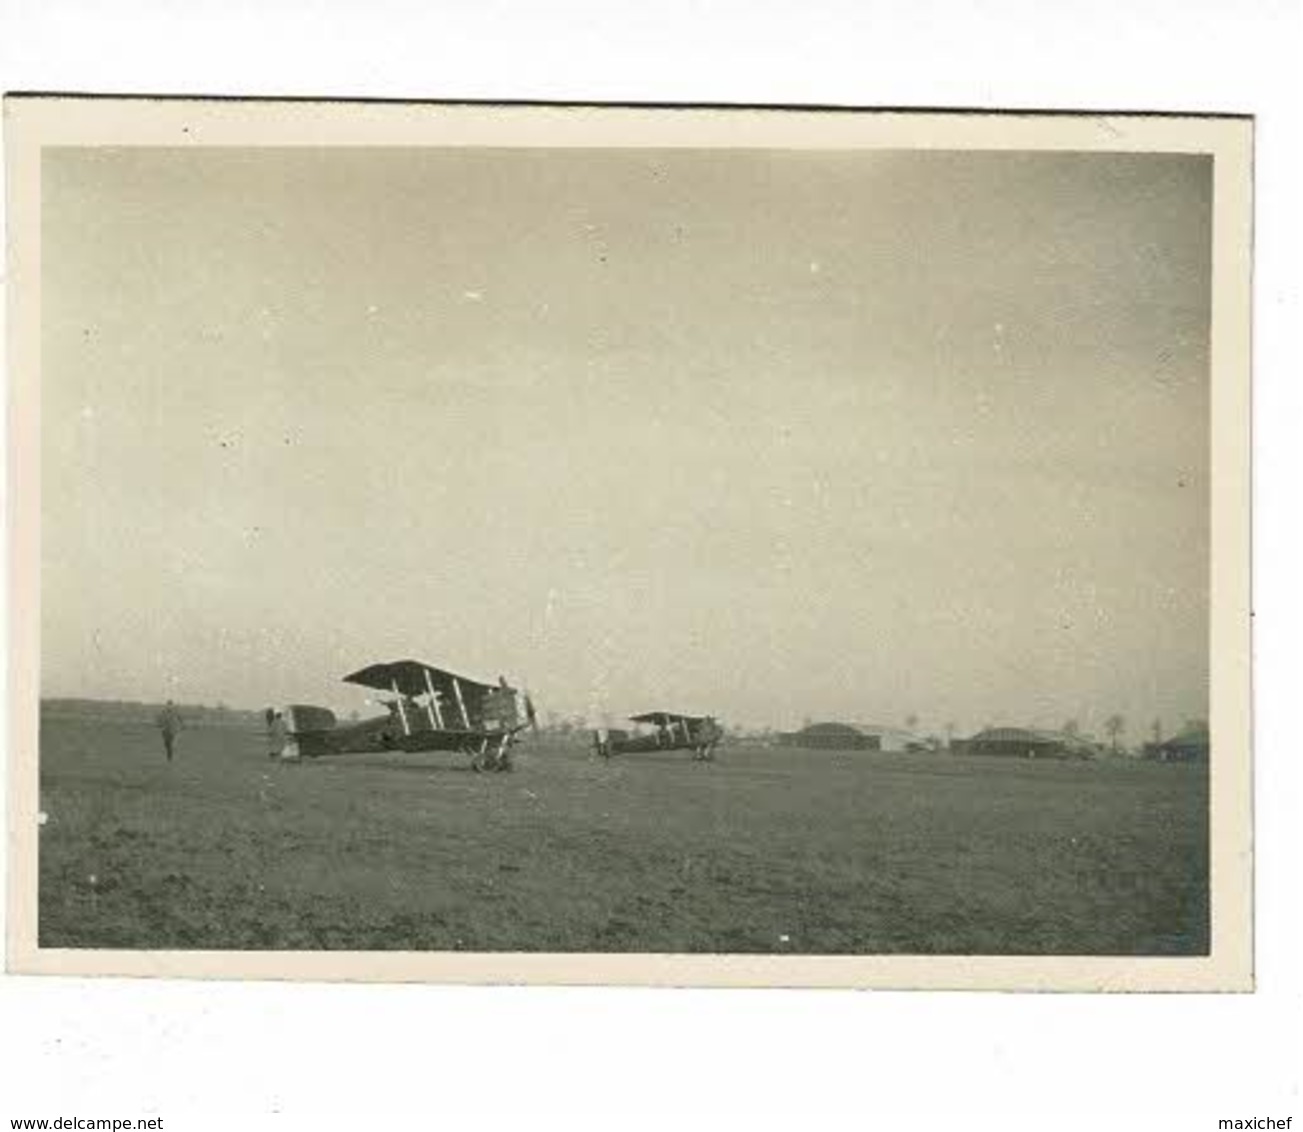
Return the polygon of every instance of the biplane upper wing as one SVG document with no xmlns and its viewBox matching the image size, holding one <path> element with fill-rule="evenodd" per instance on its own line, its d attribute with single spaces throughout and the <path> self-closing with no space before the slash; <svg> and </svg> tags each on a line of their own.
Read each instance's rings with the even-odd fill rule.
<svg viewBox="0 0 1303 1132">
<path fill-rule="evenodd" d="M 628 717 L 632 722 L 647 723 L 657 726 L 667 726 L 677 723 L 688 722 L 692 723 L 701 721 L 704 717 L 659 711 L 652 711 Z"/>
<path fill-rule="evenodd" d="M 426 708 L 422 714 L 429 719 L 413 718 L 399 699 L 399 710 L 405 729 L 429 727 L 437 731 L 496 732 L 515 726 L 515 690 L 503 685 L 491 685 L 413 660 L 401 660 L 371 665 L 345 677 L 345 681 L 415 701 L 425 696 Z"/>
<path fill-rule="evenodd" d="M 453 694 L 458 686 L 464 692 L 471 691 L 481 693 L 492 691 L 495 687 L 413 660 L 398 660 L 369 666 L 344 677 L 345 682 L 414 698 L 428 693 L 431 688 L 445 694 Z"/>
</svg>

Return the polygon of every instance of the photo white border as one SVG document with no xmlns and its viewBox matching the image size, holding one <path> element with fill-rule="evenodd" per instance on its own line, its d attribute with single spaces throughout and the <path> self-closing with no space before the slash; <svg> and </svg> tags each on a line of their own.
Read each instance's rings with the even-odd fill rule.
<svg viewBox="0 0 1303 1132">
<path fill-rule="evenodd" d="M 10 753 L 8 967 L 18 973 L 340 981 L 679 986 L 755 986 L 1126 991 L 1245 991 L 1253 987 L 1250 697 L 1249 404 L 1252 122 L 1245 118 L 1118 115 L 957 113 L 348 102 L 50 98 L 6 99 L 10 295 Z M 1210 153 L 1214 158 L 1212 369 L 1212 459 L 1210 863 L 1212 946 L 1208 957 L 777 956 L 141 951 L 41 949 L 36 938 L 39 657 L 40 150 L 45 146 L 372 146 L 886 148 Z"/>
</svg>

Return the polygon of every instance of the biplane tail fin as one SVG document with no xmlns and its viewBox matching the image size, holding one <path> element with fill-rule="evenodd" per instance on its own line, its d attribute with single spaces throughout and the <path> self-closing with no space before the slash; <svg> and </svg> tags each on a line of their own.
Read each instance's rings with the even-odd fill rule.
<svg viewBox="0 0 1303 1132">
<path fill-rule="evenodd" d="M 330 709 L 309 705 L 294 704 L 286 707 L 283 712 L 284 730 L 283 742 L 278 753 L 281 758 L 288 761 L 296 761 L 305 755 L 312 757 L 324 753 L 325 747 L 322 737 L 325 732 L 333 731 L 337 725 L 336 715 Z"/>
<path fill-rule="evenodd" d="M 329 709 L 317 706 L 296 704 L 287 706 L 284 712 L 287 728 L 293 734 L 330 730 L 337 726 L 337 720 L 334 712 Z"/>
</svg>

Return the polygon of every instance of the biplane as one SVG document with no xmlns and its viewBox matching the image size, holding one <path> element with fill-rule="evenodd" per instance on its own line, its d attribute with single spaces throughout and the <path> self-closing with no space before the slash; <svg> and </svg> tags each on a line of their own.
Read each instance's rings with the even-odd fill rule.
<svg viewBox="0 0 1303 1132">
<path fill-rule="evenodd" d="M 628 731 L 600 729 L 594 732 L 594 747 L 597 754 L 605 760 L 619 754 L 659 751 L 690 750 L 697 761 L 713 761 L 715 750 L 723 736 L 723 730 L 712 716 L 692 716 L 661 711 L 652 711 L 629 717 L 631 722 L 653 726 L 655 730 L 647 734 L 632 734 Z"/>
<path fill-rule="evenodd" d="M 387 714 L 342 725 L 328 708 L 292 704 L 284 709 L 280 731 L 284 742 L 271 753 L 289 760 L 339 754 L 384 751 L 449 751 L 469 756 L 474 771 L 505 771 L 511 769 L 511 751 L 525 727 L 536 728 L 536 713 L 529 696 L 508 685 L 501 677 L 496 685 L 479 682 L 411 659 L 370 665 L 343 678 L 344 682 L 377 691 Z"/>
</svg>

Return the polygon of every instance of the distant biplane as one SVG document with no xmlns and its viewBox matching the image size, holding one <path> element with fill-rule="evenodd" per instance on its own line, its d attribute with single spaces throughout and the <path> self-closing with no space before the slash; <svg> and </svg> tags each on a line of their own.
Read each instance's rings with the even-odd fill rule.
<svg viewBox="0 0 1303 1132">
<path fill-rule="evenodd" d="M 715 750 L 723 736 L 723 730 L 712 716 L 694 716 L 658 711 L 653 711 L 629 717 L 631 722 L 652 725 L 656 729 L 650 734 L 635 735 L 625 730 L 600 729 L 594 732 L 594 749 L 600 757 L 608 759 L 617 754 L 660 751 L 691 750 L 696 761 L 713 761 Z"/>
<path fill-rule="evenodd" d="M 503 771 L 511 769 L 511 749 L 526 726 L 536 728 L 536 713 L 529 696 L 509 686 L 501 677 L 496 685 L 478 682 L 411 659 L 371 665 L 345 677 L 343 681 L 385 693 L 386 715 L 341 725 L 329 709 L 307 705 L 289 705 L 283 712 L 284 743 L 276 754 L 285 759 L 314 758 L 326 755 L 382 751 L 448 751 L 469 755 L 474 771 Z"/>
</svg>

